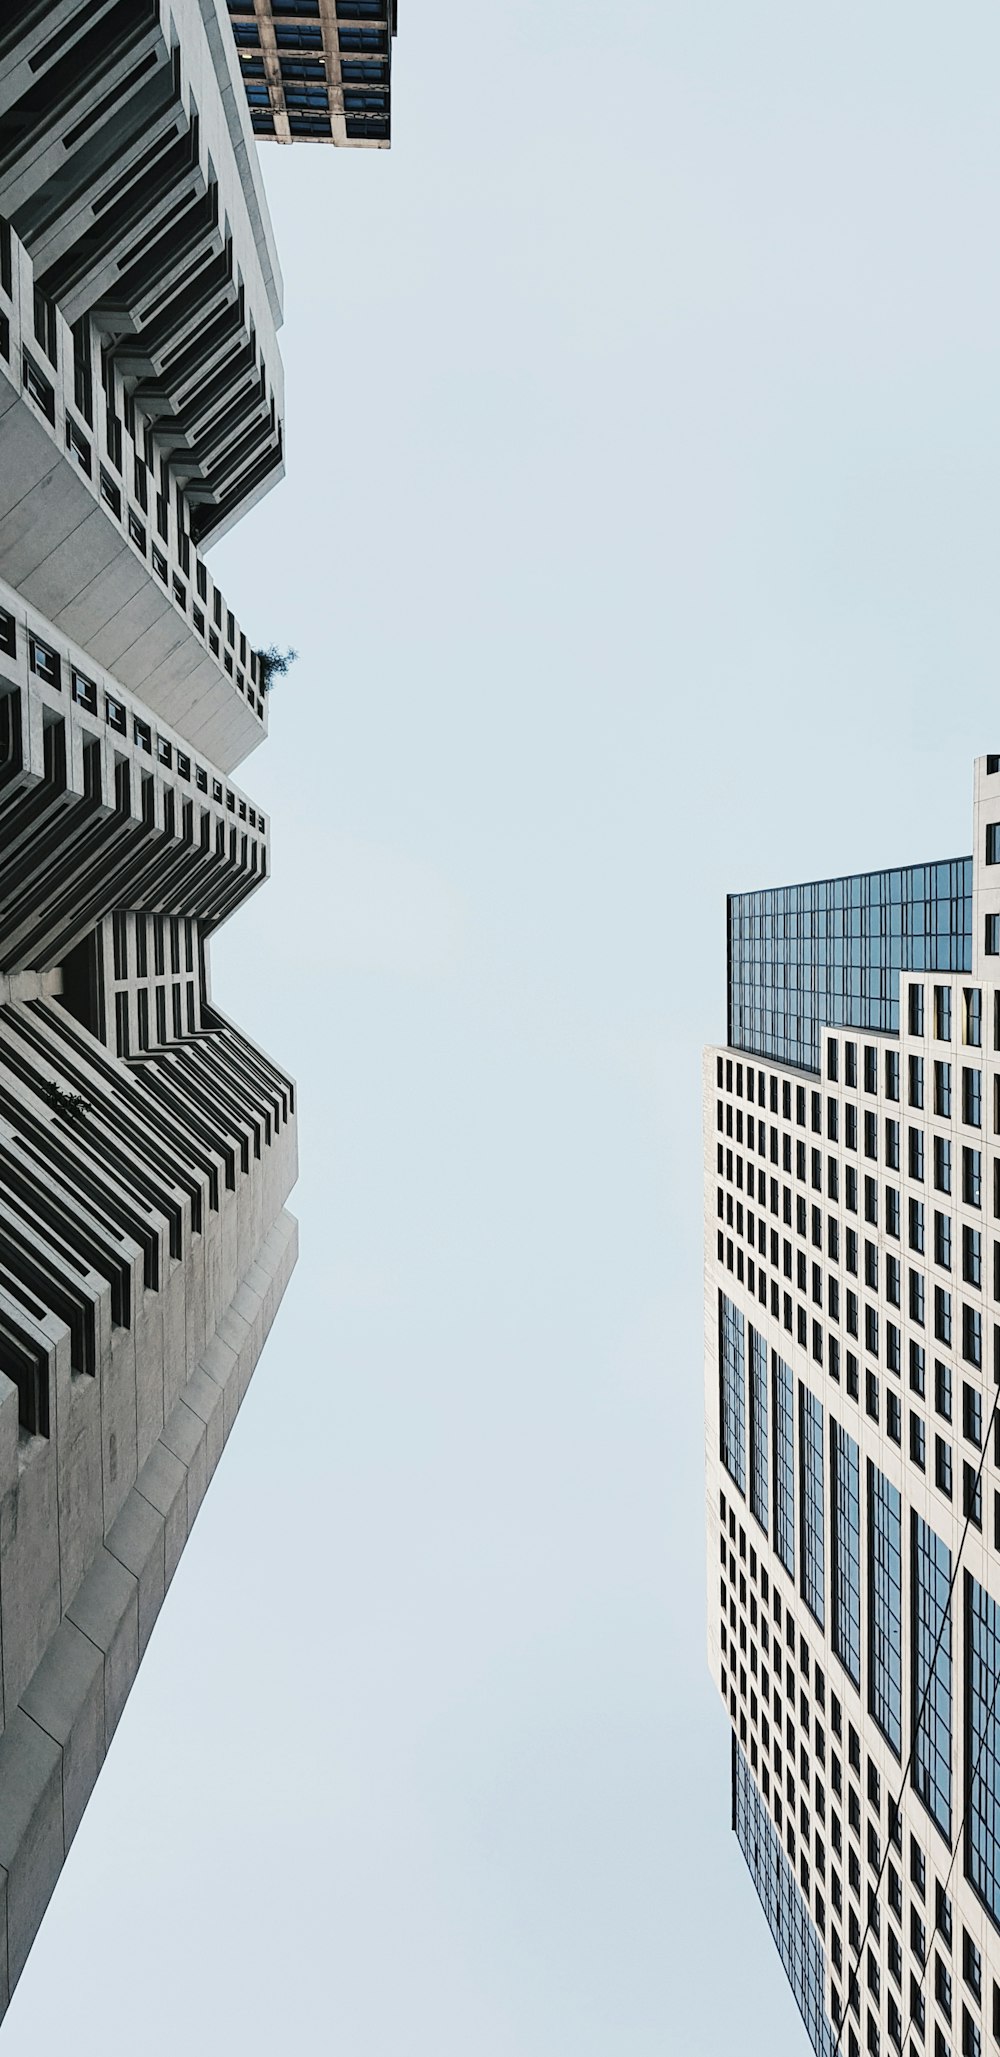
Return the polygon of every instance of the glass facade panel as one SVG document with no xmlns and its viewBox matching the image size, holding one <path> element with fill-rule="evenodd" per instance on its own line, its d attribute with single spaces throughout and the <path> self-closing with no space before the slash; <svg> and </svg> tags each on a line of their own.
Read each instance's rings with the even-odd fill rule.
<svg viewBox="0 0 1000 2057">
<path fill-rule="evenodd" d="M 741 1492 L 745 1492 L 746 1478 L 745 1328 L 743 1313 L 721 1292 L 719 1298 L 720 1422 L 720 1453 L 722 1462 Z"/>
<path fill-rule="evenodd" d="M 898 1757 L 901 1753 L 902 1729 L 902 1576 L 901 1495 L 870 1461 L 868 1467 L 869 1507 L 869 1702 L 871 1714 Z"/>
<path fill-rule="evenodd" d="M 816 2057 L 833 2057 L 838 2043 L 825 2011 L 825 1951 L 792 1867 L 766 1809 L 746 1759 L 733 1737 L 733 1826 Z"/>
<path fill-rule="evenodd" d="M 768 1490 L 768 1354 L 765 1339 L 750 1326 L 750 1435 L 751 1439 L 750 1492 L 751 1511 L 766 1533 L 769 1519 Z"/>
<path fill-rule="evenodd" d="M 799 1390 L 802 1552 L 801 1571 L 802 1596 L 819 1624 L 824 1623 L 824 1413 L 822 1405 L 800 1381 Z"/>
<path fill-rule="evenodd" d="M 831 1425 L 832 1480 L 831 1484 L 833 1649 L 856 1686 L 860 1683 L 861 1637 L 859 1449 L 857 1443 L 834 1421 Z"/>
<path fill-rule="evenodd" d="M 818 1070 L 822 1026 L 899 1033 L 899 973 L 911 971 L 968 972 L 971 964 L 972 857 L 730 896 L 727 905 L 729 982 L 728 1041 L 732 1046 L 814 1071 Z"/>
<path fill-rule="evenodd" d="M 914 1513 L 912 1534 L 913 1736 L 912 1785 L 944 1834 L 950 1838 L 951 1826 L 952 1647 L 950 1603 L 951 1553 L 931 1528 Z"/>
<path fill-rule="evenodd" d="M 772 1351 L 772 1377 L 774 1433 L 774 1546 L 781 1561 L 790 1575 L 794 1576 L 795 1562 L 794 1419 L 794 1384 L 792 1371 L 776 1353 Z"/>
<path fill-rule="evenodd" d="M 1000 1926 L 1000 1704 L 1000 1608 L 968 1572 L 966 1576 L 966 1659 L 968 1686 L 966 1701 L 966 1754 L 969 1796 L 966 1823 L 965 1863 L 967 1875 L 996 1923 Z"/>
</svg>

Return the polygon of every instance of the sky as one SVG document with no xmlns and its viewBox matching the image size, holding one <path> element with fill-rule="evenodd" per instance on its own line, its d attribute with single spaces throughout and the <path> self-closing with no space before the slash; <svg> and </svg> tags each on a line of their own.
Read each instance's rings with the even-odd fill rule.
<svg viewBox="0 0 1000 2057">
<path fill-rule="evenodd" d="M 214 996 L 300 1083 L 300 1261 L 4 2026 L 4 2057 L 331 2052 L 343 2057 L 801 2057 L 807 2042 L 729 1827 L 729 1727 L 704 1661 L 700 1047 L 725 1036 L 725 891 L 969 851 L 973 754 L 1000 746 L 1000 118 L 1000 17 L 987 5 L 638 0 L 619 18 L 592 0 L 400 3 L 391 153 L 261 149 L 286 289 L 287 479 L 212 555 L 211 565 L 255 642 L 295 645 L 299 661 L 273 690 L 270 739 L 239 776 L 273 815 L 273 880 L 214 942 Z"/>
</svg>

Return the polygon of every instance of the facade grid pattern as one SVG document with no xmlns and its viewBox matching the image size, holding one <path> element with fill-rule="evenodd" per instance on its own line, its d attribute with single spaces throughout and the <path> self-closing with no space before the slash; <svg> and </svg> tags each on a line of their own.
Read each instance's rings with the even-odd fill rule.
<svg viewBox="0 0 1000 2057">
<path fill-rule="evenodd" d="M 796 1880 L 795 1874 L 772 1824 L 744 1753 L 733 1741 L 734 1823 L 737 1839 L 768 1922 L 795 1999 L 817 2057 L 833 2057 L 836 2039 L 825 2012 L 825 1953 Z"/>
</svg>

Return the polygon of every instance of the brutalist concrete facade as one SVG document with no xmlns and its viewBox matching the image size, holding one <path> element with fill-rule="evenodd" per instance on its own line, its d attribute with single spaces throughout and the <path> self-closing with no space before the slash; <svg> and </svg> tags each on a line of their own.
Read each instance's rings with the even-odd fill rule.
<svg viewBox="0 0 1000 2057">
<path fill-rule="evenodd" d="M 284 1206 L 296 1176 L 294 1085 L 213 1003 L 207 962 L 211 933 L 268 878 L 271 824 L 231 774 L 266 735 L 266 671 L 200 556 L 282 474 L 281 285 L 232 34 L 221 0 L 9 0 L 0 19 L 0 2012 L 5 2008 L 99 1771 L 154 1622 L 296 1259 L 296 1225 Z"/>
</svg>

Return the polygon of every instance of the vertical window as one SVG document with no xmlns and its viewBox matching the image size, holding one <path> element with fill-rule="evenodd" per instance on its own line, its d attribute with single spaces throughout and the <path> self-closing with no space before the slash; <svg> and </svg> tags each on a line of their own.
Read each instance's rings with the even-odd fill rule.
<svg viewBox="0 0 1000 2057">
<path fill-rule="evenodd" d="M 768 1529 L 768 1381 L 767 1346 L 763 1337 L 751 1326 L 749 1330 L 750 1358 L 750 1438 L 751 1454 L 750 1477 L 750 1501 L 751 1511 L 766 1533 Z"/>
<path fill-rule="evenodd" d="M 938 1117 L 950 1118 L 952 1101 L 951 1063 L 935 1059 L 934 1068 L 934 1112 Z"/>
<path fill-rule="evenodd" d="M 924 1036 L 924 989 L 922 985 L 910 985 L 908 995 L 908 1011 L 909 1031 L 911 1035 Z"/>
<path fill-rule="evenodd" d="M 981 1151 L 963 1145 L 962 1152 L 962 1196 L 965 1203 L 978 1208 L 981 1204 Z"/>
<path fill-rule="evenodd" d="M 1000 1607 L 967 1571 L 965 1579 L 968 1690 L 966 1698 L 966 1760 L 969 1778 L 965 1860 L 967 1875 L 994 1920 L 1000 1922 Z"/>
<path fill-rule="evenodd" d="M 901 1495 L 869 1460 L 868 1469 L 869 1517 L 869 1709 L 897 1757 L 901 1754 L 902 1720 L 902 1611 L 901 1558 Z"/>
<path fill-rule="evenodd" d="M 976 988 L 964 989 L 965 1026 L 965 1040 L 967 1045 L 977 1048 L 981 1047 L 982 1031 L 982 999 L 981 990 Z"/>
<path fill-rule="evenodd" d="M 799 1400 L 801 1494 L 801 1541 L 802 1551 L 801 1582 L 802 1596 L 818 1623 L 822 1626 L 824 1619 L 824 1436 L 823 1405 L 800 1381 Z"/>
<path fill-rule="evenodd" d="M 774 1543 L 778 1556 L 790 1575 L 794 1576 L 795 1561 L 794 1450 L 794 1388 L 792 1371 L 776 1353 L 772 1351 L 772 1377 L 774 1456 Z"/>
<path fill-rule="evenodd" d="M 912 1559 L 913 1709 L 913 1737 L 912 1786 L 946 1837 L 951 1833 L 952 1664 L 950 1607 L 951 1553 L 927 1524 L 914 1512 Z"/>
<path fill-rule="evenodd" d="M 949 1139 L 935 1136 L 933 1149 L 934 1163 L 934 1185 L 940 1191 L 951 1193 L 951 1144 Z"/>
<path fill-rule="evenodd" d="M 745 1492 L 746 1446 L 745 1403 L 745 1342 L 743 1313 L 721 1292 L 719 1298 L 720 1400 L 720 1453 L 722 1462 L 741 1492 Z"/>
<path fill-rule="evenodd" d="M 979 1067 L 962 1066 L 962 1119 L 966 1124 L 977 1127 L 981 1127 L 982 1074 Z"/>
<path fill-rule="evenodd" d="M 952 996 L 950 986 L 937 985 L 934 989 L 934 1005 L 935 1021 L 934 1032 L 937 1040 L 951 1041 L 951 1008 Z"/>
<path fill-rule="evenodd" d="M 832 1489 L 831 1494 L 832 1559 L 832 1637 L 834 1652 L 856 1685 L 860 1685 L 860 1510 L 858 1445 L 838 1423 L 831 1422 Z"/>
</svg>

